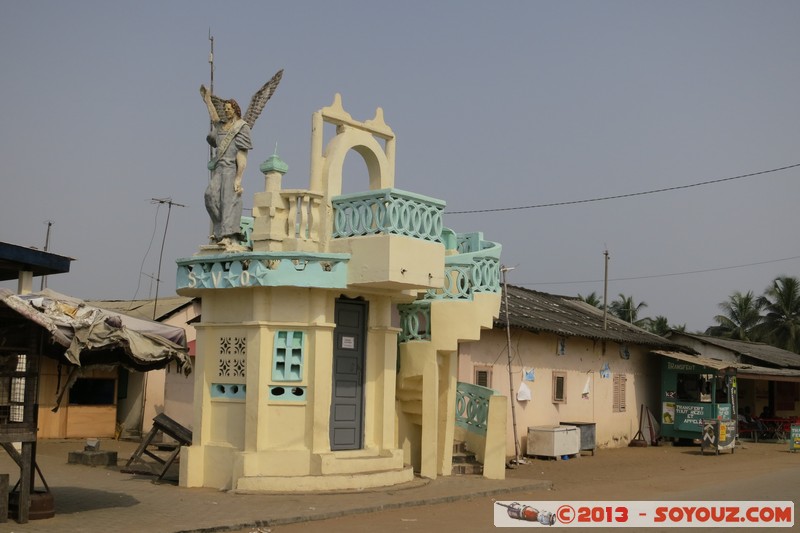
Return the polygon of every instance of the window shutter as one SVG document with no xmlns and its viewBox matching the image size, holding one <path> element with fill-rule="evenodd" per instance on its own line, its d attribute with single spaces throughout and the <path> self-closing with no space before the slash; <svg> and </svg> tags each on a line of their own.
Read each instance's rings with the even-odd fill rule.
<svg viewBox="0 0 800 533">
<path fill-rule="evenodd" d="M 613 412 L 626 412 L 626 385 L 627 377 L 623 374 L 615 374 L 613 378 Z"/>
<path fill-rule="evenodd" d="M 474 377 L 473 384 L 488 388 L 492 388 L 492 367 L 486 366 L 475 366 L 474 369 Z"/>
</svg>

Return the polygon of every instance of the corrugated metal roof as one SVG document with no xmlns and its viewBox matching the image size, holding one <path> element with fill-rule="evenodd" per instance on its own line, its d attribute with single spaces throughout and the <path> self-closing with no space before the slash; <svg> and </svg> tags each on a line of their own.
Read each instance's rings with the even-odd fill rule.
<svg viewBox="0 0 800 533">
<path fill-rule="evenodd" d="M 718 359 L 692 355 L 688 354 L 669 351 L 655 350 L 651 352 L 653 353 L 693 364 L 699 365 L 718 370 L 722 370 L 730 368 L 736 369 L 743 368 L 752 368 L 752 365 L 745 365 L 736 362 L 724 361 Z"/>
<path fill-rule="evenodd" d="M 653 353 L 689 363 L 700 365 L 718 370 L 722 370 L 730 368 L 736 370 L 736 375 L 740 377 L 765 378 L 775 378 L 790 381 L 800 381 L 800 370 L 794 369 L 780 369 L 764 367 L 744 363 L 725 361 L 719 359 L 697 356 L 681 353 L 658 350 L 654 350 Z"/>
<path fill-rule="evenodd" d="M 547 332 L 566 337 L 577 337 L 641 345 L 679 352 L 696 353 L 692 349 L 675 343 L 663 337 L 653 334 L 610 315 L 607 316 L 607 328 L 603 328 L 603 311 L 574 297 L 554 295 L 509 285 L 508 290 L 508 302 L 509 320 L 511 327 L 523 329 L 534 332 Z M 494 323 L 496 327 L 506 327 L 505 302 L 502 302 L 498 319 Z"/>
<path fill-rule="evenodd" d="M 800 355 L 777 347 L 762 343 L 736 340 L 705 335 L 676 332 L 675 335 L 683 335 L 697 340 L 703 343 L 720 347 L 741 355 L 780 367 L 800 369 Z"/>
</svg>

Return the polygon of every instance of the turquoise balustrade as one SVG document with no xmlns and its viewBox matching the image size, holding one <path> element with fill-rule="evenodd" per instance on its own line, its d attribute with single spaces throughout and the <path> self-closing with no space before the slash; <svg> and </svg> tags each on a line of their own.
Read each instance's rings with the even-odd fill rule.
<svg viewBox="0 0 800 533">
<path fill-rule="evenodd" d="M 443 287 L 428 290 L 425 295 L 425 299 L 458 299 L 471 300 L 475 292 L 500 292 L 500 266 L 499 259 L 502 247 L 497 243 L 483 240 L 480 232 L 465 234 L 456 234 L 455 239 L 459 253 L 445 258 L 445 278 Z M 448 235 L 449 230 L 445 229 L 444 234 Z"/>
<path fill-rule="evenodd" d="M 392 234 L 408 236 L 435 242 L 442 242 L 442 218 L 445 202 L 425 196 L 389 188 L 338 196 L 333 199 L 334 219 L 333 238 L 340 238 L 381 234 Z"/>
<path fill-rule="evenodd" d="M 476 385 L 466 383 L 458 382 L 456 393 L 456 417 L 455 421 L 456 425 L 469 431 L 481 435 L 486 435 L 488 419 L 489 399 L 498 393 L 492 389 Z"/>
<path fill-rule="evenodd" d="M 411 303 L 398 305 L 401 324 L 400 342 L 419 340 L 431 340 L 430 301 L 435 300 L 453 299 L 460 300 L 471 300 L 476 292 L 500 293 L 500 266 L 499 259 L 501 248 L 500 244 L 482 240 L 482 233 L 476 233 L 457 236 L 445 227 L 443 232 L 448 242 L 468 243 L 464 245 L 459 244 L 459 249 L 465 252 L 445 257 L 445 277 L 443 287 L 427 290 L 422 299 Z"/>
<path fill-rule="evenodd" d="M 400 304 L 397 306 L 399 311 L 401 326 L 401 331 L 399 334 L 399 341 L 404 342 L 418 340 L 430 340 L 431 336 L 430 325 L 430 301 L 419 300 L 409 304 Z"/>
</svg>

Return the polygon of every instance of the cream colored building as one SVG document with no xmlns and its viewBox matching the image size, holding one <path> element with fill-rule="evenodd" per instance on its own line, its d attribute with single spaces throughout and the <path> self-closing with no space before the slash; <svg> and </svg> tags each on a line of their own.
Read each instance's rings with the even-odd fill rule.
<svg viewBox="0 0 800 533">
<path fill-rule="evenodd" d="M 395 189 L 395 137 L 379 108 L 373 120 L 355 121 L 343 108 L 338 94 L 333 104 L 313 114 L 309 189 L 282 189 L 281 180 L 288 167 L 275 154 L 260 166 L 265 176 L 264 190 L 255 194 L 252 220 L 244 224 L 248 238 L 245 251 L 228 253 L 215 246 L 204 246 L 196 256 L 178 260 L 178 294 L 202 298 L 202 321 L 196 324 L 197 342 L 194 389 L 193 444 L 181 450 L 181 486 L 201 486 L 242 491 L 296 491 L 352 489 L 399 484 L 411 480 L 415 471 L 428 478 L 450 474 L 454 439 L 462 435 L 484 463 L 484 476 L 504 477 L 505 401 L 487 389 L 460 393 L 457 378 L 458 343 L 478 339 L 499 311 L 499 245 L 482 239 L 481 233 L 460 235 L 442 226 L 443 201 Z M 370 180 L 363 193 L 342 195 L 344 158 L 353 151 L 363 159 Z M 467 417 L 464 406 L 474 406 Z"/>
<path fill-rule="evenodd" d="M 501 312 L 493 330 L 483 332 L 479 341 L 460 345 L 458 381 L 482 384 L 497 390 L 514 404 L 520 455 L 526 455 L 528 427 L 551 426 L 570 422 L 594 424 L 597 448 L 626 446 L 638 431 L 640 406 L 645 405 L 657 416 L 660 411 L 660 356 L 652 354 L 652 350 L 685 350 L 672 342 L 610 316 L 604 319 L 602 311 L 573 297 L 558 296 L 513 286 L 508 286 L 513 391 L 509 392 L 508 349 L 505 308 Z M 515 456 L 512 410 L 507 410 L 506 455 Z M 529 394 L 530 400 L 517 399 L 522 384 Z"/>
</svg>

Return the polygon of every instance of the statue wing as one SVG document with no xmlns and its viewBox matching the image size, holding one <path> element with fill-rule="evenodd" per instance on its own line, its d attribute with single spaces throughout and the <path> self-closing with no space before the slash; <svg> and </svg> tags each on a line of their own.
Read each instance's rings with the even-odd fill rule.
<svg viewBox="0 0 800 533">
<path fill-rule="evenodd" d="M 252 129 L 257 119 L 268 101 L 274 93 L 282 77 L 283 69 L 281 69 L 253 95 L 247 110 L 243 118 Z"/>
<path fill-rule="evenodd" d="M 211 100 L 219 118 L 219 120 L 224 121 L 226 120 L 225 105 L 226 100 L 222 99 L 217 96 L 212 94 L 211 96 Z"/>
</svg>

